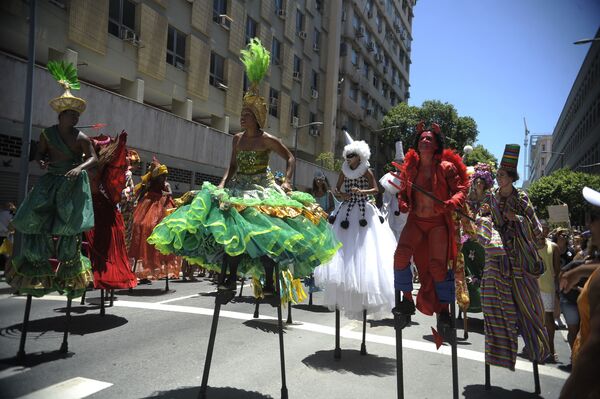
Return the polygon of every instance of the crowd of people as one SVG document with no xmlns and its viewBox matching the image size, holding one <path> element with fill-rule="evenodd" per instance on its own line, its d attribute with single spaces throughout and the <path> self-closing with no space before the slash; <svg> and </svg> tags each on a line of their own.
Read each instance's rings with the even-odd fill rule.
<svg viewBox="0 0 600 399">
<path fill-rule="evenodd" d="M 573 371 L 562 392 L 565 398 L 599 388 L 591 371 L 599 350 L 600 318 L 600 193 L 586 188 L 583 195 L 590 204 L 586 232 L 562 227 L 551 229 L 547 221 L 539 220 L 525 190 L 516 188 L 519 145 L 507 145 L 498 169 L 484 163 L 467 168 L 459 154 L 445 146 L 444 134 L 437 124 L 419 123 L 411 147 L 405 154 L 402 143 L 396 143 L 395 169 L 378 180 L 369 164 L 371 152 L 367 143 L 347 136 L 343 153 L 344 161 L 335 186 L 331 187 L 322 169 L 316 170 L 310 194 L 292 190 L 295 158 L 280 140 L 266 132 L 267 105 L 257 88 L 269 65 L 269 53 L 254 38 L 242 55 L 251 87 L 244 96 L 240 122 L 244 132 L 234 135 L 230 163 L 218 186 L 205 181 L 201 189 L 174 200 L 167 178 L 169 170 L 155 158 L 136 186 L 132 172 L 140 162 L 139 154 L 126 148 L 126 135 L 88 137 L 75 127 L 87 103 L 69 93 L 77 83 L 64 78 L 72 65 L 55 63 L 47 66 L 66 91 L 50 103 L 58 114 L 58 124 L 43 130 L 35 158 L 47 171 L 17 210 L 7 203 L 0 212 L 0 250 L 7 280 L 19 293 L 40 296 L 56 290 L 72 298 L 81 295 L 91 283 L 101 289 L 129 288 L 163 278 L 195 279 L 193 265 L 221 275 L 219 291 L 235 291 L 239 277 L 252 277 L 256 297 L 281 296 L 294 303 L 305 297 L 299 279 L 314 276 L 314 284 L 324 290 L 323 303 L 351 318 L 386 317 L 393 310 L 409 317 L 417 310 L 427 315 L 436 315 L 436 334 L 447 341 L 453 324 L 449 308 L 456 300 L 464 312 L 472 305 L 468 292 L 476 293 L 484 319 L 485 363 L 515 370 L 519 334 L 525 343 L 521 355 L 537 363 L 559 362 L 554 345 L 556 325 L 564 318 L 573 355 L 564 368 Z M 286 172 L 272 174 L 267 163 L 272 152 L 286 160 Z M 11 255 L 11 236 L 14 230 L 22 234 L 22 249 L 5 265 L 5 258 Z M 417 298 L 413 298 L 415 277 L 420 282 Z M 473 266 L 476 250 L 480 264 Z M 465 274 L 465 258 L 471 266 Z"/>
</svg>

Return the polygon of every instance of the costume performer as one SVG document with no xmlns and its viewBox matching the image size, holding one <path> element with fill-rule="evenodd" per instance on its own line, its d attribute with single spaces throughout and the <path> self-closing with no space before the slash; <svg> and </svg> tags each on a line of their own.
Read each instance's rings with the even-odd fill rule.
<svg viewBox="0 0 600 399">
<path fill-rule="evenodd" d="M 251 87 L 244 95 L 240 123 L 244 131 L 233 136 L 230 164 L 218 186 L 205 182 L 190 204 L 182 206 L 162 221 L 154 230 L 148 241 L 164 254 L 173 253 L 184 256 L 189 262 L 200 264 L 214 270 L 219 270 L 222 262 L 228 264 L 230 273 L 227 279 L 219 286 L 219 290 L 235 290 L 237 273 L 264 280 L 264 286 L 255 285 L 255 295 L 272 295 L 276 290 L 273 283 L 273 268 L 278 263 L 285 277 L 281 288 L 289 292 L 282 294 L 293 300 L 293 292 L 302 291 L 301 284 L 298 280 L 293 282 L 289 267 L 293 265 L 293 277 L 303 277 L 308 275 L 320 264 L 329 261 L 340 245 L 335 239 L 329 227 L 324 213 L 309 193 L 291 192 L 290 182 L 294 171 L 294 157 L 281 141 L 263 130 L 267 124 L 268 109 L 264 98 L 259 95 L 258 87 L 269 66 L 270 54 L 257 39 L 252 39 L 247 50 L 242 50 L 242 58 Z M 287 161 L 286 179 L 280 186 L 276 184 L 273 174 L 267 169 L 270 153 L 275 152 Z"/>
<path fill-rule="evenodd" d="M 389 172 L 382 177 L 379 182 L 384 189 L 383 198 L 383 204 L 381 208 L 381 213 L 394 233 L 396 240 L 398 240 L 406 223 L 407 217 L 406 213 L 401 213 L 398 207 L 399 205 L 397 196 L 399 191 L 398 187 L 401 186 L 400 181 L 393 173 Z M 396 141 L 395 146 L 396 153 L 394 160 L 401 166 L 405 158 L 403 150 L 403 146 L 401 141 Z"/>
<path fill-rule="evenodd" d="M 505 254 L 497 257 L 487 257 L 482 286 L 482 302 L 486 339 L 486 363 L 514 370 L 517 353 L 517 335 L 522 335 L 525 345 L 524 353 L 531 361 L 543 362 L 550 353 L 548 337 L 544 324 L 544 311 L 537 279 L 544 271 L 544 264 L 537 251 L 536 243 L 542 240 L 542 228 L 527 194 L 513 186 L 513 182 L 518 180 L 517 165 L 520 146 L 510 143 L 506 148 L 497 175 L 498 189 L 488 197 L 489 206 L 494 226 L 502 240 Z"/>
<path fill-rule="evenodd" d="M 409 266 L 411 257 L 414 257 L 421 285 L 417 299 L 417 308 L 423 313 L 429 315 L 438 313 L 438 330 L 442 329 L 442 335 L 449 333 L 451 322 L 448 305 L 454 302 L 454 271 L 447 266 L 456 262 L 458 252 L 453 211 L 463 206 L 469 186 L 466 168 L 459 155 L 452 151 L 444 148 L 444 137 L 438 125 L 434 123 L 427 131 L 423 122 L 417 124 L 414 148 L 409 150 L 401 169 L 401 187 L 398 198 L 400 212 L 409 212 L 408 218 L 399 240 L 394 257 L 395 281 L 396 288 L 404 293 L 400 312 L 407 314 L 414 313 L 415 308 L 412 297 L 412 274 Z M 432 199 L 432 194 L 437 200 Z"/>
<path fill-rule="evenodd" d="M 386 249 L 395 246 L 396 242 L 394 235 L 387 223 L 383 223 L 371 197 L 378 193 L 375 177 L 369 168 L 370 148 L 365 141 L 354 141 L 347 135 L 349 143 L 344 147 L 343 154 L 345 159 L 335 189 L 335 194 L 344 200 L 335 214 L 330 219 L 333 223 L 333 230 L 337 238 L 343 245 L 331 261 L 315 270 L 315 284 L 324 290 L 324 304 L 331 309 L 343 310 L 347 318 L 363 319 L 365 311 L 378 317 L 388 315 L 394 304 L 393 269 L 393 259 L 386 255 Z"/>
<path fill-rule="evenodd" d="M 61 96 L 51 100 L 50 105 L 58 114 L 59 123 L 42 131 L 35 158 L 43 169 L 48 169 L 18 209 L 12 224 L 18 232 L 22 233 L 23 245 L 22 253 L 15 257 L 7 274 L 7 282 L 19 292 L 39 297 L 56 290 L 72 298 L 82 295 L 91 279 L 91 270 L 89 260 L 81 255 L 81 234 L 94 226 L 94 214 L 87 170 L 98 162 L 90 138 L 74 127 L 87 106 L 85 101 L 72 95 L 70 90 L 79 88 L 76 69 L 72 64 L 52 62 L 47 65 L 49 71 L 65 90 Z M 58 262 L 58 269 L 54 271 L 49 258 L 55 258 Z"/>
<path fill-rule="evenodd" d="M 152 234 L 152 230 L 159 224 L 168 213 L 168 209 L 175 207 L 170 189 L 166 182 L 168 171 L 167 167 L 154 158 L 149 171 L 142 178 L 142 182 L 135 187 L 135 195 L 140 198 L 133 215 L 132 237 L 128 256 L 135 259 L 135 273 L 141 281 L 155 280 L 163 278 L 173 278 L 178 279 L 181 267 L 181 258 L 171 254 L 161 254 L 154 246 L 147 242 L 148 237 Z"/>
<path fill-rule="evenodd" d="M 102 289 L 134 288 L 137 284 L 137 280 L 130 267 L 125 240 L 125 228 L 122 216 L 117 207 L 121 199 L 121 194 L 125 187 L 126 180 L 125 171 L 127 167 L 126 154 L 126 141 L 127 135 L 124 131 L 115 139 L 105 136 L 91 138 L 98 155 L 98 165 L 90 174 L 91 189 L 96 223 L 93 229 L 86 234 L 89 245 L 89 254 L 94 275 L 94 288 Z"/>
<path fill-rule="evenodd" d="M 125 242 L 127 250 L 129 251 L 131 241 L 133 222 L 133 215 L 136 203 L 135 188 L 132 169 L 139 167 L 141 161 L 139 155 L 135 150 L 127 149 L 127 153 L 126 157 L 127 161 L 127 169 L 125 173 L 125 187 L 122 192 L 121 199 L 119 206 L 125 227 Z"/>
</svg>

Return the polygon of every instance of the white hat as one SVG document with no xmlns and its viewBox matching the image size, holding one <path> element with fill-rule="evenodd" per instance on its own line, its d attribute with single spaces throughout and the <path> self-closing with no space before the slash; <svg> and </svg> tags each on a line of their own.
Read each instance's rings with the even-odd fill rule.
<svg viewBox="0 0 600 399">
<path fill-rule="evenodd" d="M 600 207 L 600 192 L 599 192 L 588 187 L 584 187 L 582 191 L 583 197 L 592 205 Z"/>
<path fill-rule="evenodd" d="M 350 144 L 354 142 L 354 139 L 352 138 L 347 130 L 343 129 L 343 133 L 344 131 L 346 145 Z"/>
<path fill-rule="evenodd" d="M 400 161 L 404 161 L 405 155 L 404 157 L 403 144 L 401 141 L 397 141 L 395 144 L 395 158 L 393 159 Z"/>
</svg>

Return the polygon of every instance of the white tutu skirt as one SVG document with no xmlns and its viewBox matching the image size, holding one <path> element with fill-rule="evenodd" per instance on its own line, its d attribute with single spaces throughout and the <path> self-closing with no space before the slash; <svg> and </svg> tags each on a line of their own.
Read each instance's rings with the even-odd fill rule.
<svg viewBox="0 0 600 399">
<path fill-rule="evenodd" d="M 331 310 L 337 308 L 343 311 L 346 317 L 353 319 L 361 320 L 364 309 L 375 318 L 389 317 L 394 304 L 393 267 L 393 257 L 396 246 L 395 236 L 387 223 L 381 223 L 377 209 L 371 203 L 366 203 L 365 212 L 366 226 L 360 226 L 359 221 L 362 217 L 358 204 L 355 204 L 348 217 L 349 225 L 346 230 L 339 225 L 346 219 L 346 210 L 349 203 L 343 203 L 338 210 L 333 229 L 337 238 L 343 245 L 329 263 L 317 267 L 314 272 L 315 285 L 324 290 L 324 304 Z"/>
</svg>

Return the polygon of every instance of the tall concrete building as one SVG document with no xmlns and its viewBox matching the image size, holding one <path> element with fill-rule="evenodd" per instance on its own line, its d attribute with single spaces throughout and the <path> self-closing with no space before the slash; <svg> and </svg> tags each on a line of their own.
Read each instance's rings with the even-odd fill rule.
<svg viewBox="0 0 600 399">
<path fill-rule="evenodd" d="M 383 155 L 375 131 L 386 111 L 395 104 L 408 98 L 412 11 L 414 0 L 37 0 L 32 140 L 36 141 L 42 128 L 56 123 L 56 118 L 47 101 L 61 93 L 44 66 L 51 60 L 65 60 L 77 65 L 82 88 L 78 95 L 88 100 L 88 109 L 81 117 L 80 124 L 108 123 L 103 133 L 114 135 L 124 129 L 128 132 L 128 144 L 139 151 L 145 164 L 154 155 L 169 167 L 172 185 L 176 194 L 197 188 L 206 180 L 218 181 L 228 165 L 231 152 L 231 134 L 238 132 L 243 90 L 248 86 L 238 54 L 251 37 L 259 37 L 272 54 L 271 68 L 260 89 L 270 105 L 267 131 L 281 138 L 291 150 L 298 144 L 297 184 L 302 187 L 310 186 L 317 156 L 325 151 L 339 155 L 343 146 L 341 129 L 345 128 L 355 136 L 369 141 L 376 158 Z M 0 3 L 0 84 L 3 90 L 0 106 L 0 200 L 15 199 L 24 115 L 29 7 L 34 1 L 6 0 Z M 273 169 L 284 169 L 284 162 L 274 155 L 272 162 Z M 32 182 L 43 172 L 31 163 Z M 310 122 L 323 122 L 324 125 L 295 129 Z"/>
<path fill-rule="evenodd" d="M 573 170 L 599 174 L 600 170 L 600 41 L 593 41 L 573 85 L 553 132 L 552 150 L 553 154 L 546 168 L 546 175 L 554 171 L 563 167 L 567 167 Z M 600 30 L 598 30 L 595 37 L 600 37 Z"/>
<path fill-rule="evenodd" d="M 548 134 L 544 135 L 534 135 L 530 136 L 529 149 L 529 163 L 528 167 L 529 171 L 528 175 L 526 179 L 529 184 L 545 175 L 545 169 L 552 155 L 552 135 Z"/>
</svg>

